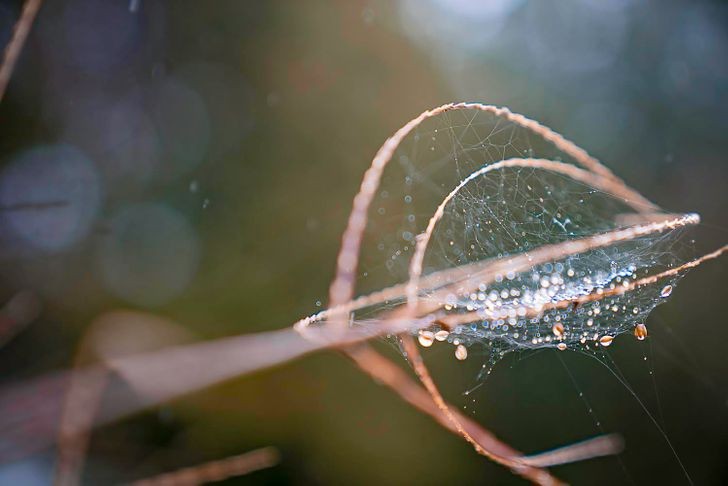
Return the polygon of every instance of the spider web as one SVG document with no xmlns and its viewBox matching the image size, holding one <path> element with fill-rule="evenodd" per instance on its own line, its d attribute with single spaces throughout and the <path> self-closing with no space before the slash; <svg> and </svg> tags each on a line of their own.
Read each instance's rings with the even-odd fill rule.
<svg viewBox="0 0 728 486">
<path fill-rule="evenodd" d="M 417 289 L 419 300 L 445 309 L 449 316 L 472 316 L 433 341 L 432 335 L 445 328 L 436 326 L 425 332 L 424 347 L 442 339 L 456 346 L 482 345 L 489 354 L 487 370 L 506 353 L 516 350 L 547 348 L 587 350 L 610 345 L 613 339 L 645 322 L 649 313 L 669 296 L 681 275 L 671 275 L 655 283 L 579 305 L 549 309 L 551 305 L 630 286 L 630 282 L 680 266 L 693 251 L 683 240 L 684 229 L 671 228 L 543 262 L 528 269 L 496 275 L 494 280 L 463 288 L 444 270 L 471 267 L 476 263 L 510 259 L 552 245 L 628 228 L 647 217 L 639 203 L 559 172 L 531 166 L 503 167 L 472 177 L 487 166 L 511 159 L 545 159 L 578 166 L 576 161 L 531 130 L 493 114 L 475 110 L 453 110 L 424 121 L 403 141 L 384 173 L 379 192 L 373 201 L 362 251 L 358 288 L 364 292 L 407 280 L 417 236 L 424 232 L 434 211 L 455 187 L 460 188 L 447 203 L 431 237 L 423 260 L 423 279 L 435 276 Z M 382 306 L 357 312 L 356 319 L 382 311 Z M 384 308 L 402 304 L 402 299 L 385 302 Z M 443 296 L 443 287 L 452 290 Z"/>
</svg>

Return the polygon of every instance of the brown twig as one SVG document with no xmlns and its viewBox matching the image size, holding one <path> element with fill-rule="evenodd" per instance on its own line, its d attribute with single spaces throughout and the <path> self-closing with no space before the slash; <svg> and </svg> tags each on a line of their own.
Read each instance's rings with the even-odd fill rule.
<svg viewBox="0 0 728 486">
<path fill-rule="evenodd" d="M 196 466 L 184 468 L 180 470 L 133 482 L 132 486 L 195 486 L 211 482 L 222 481 L 226 479 L 247 474 L 259 470 L 271 467 L 277 464 L 280 459 L 277 449 L 269 446 L 242 454 Z"/>
<path fill-rule="evenodd" d="M 26 0 L 20 16 L 14 27 L 13 34 L 5 49 L 2 63 L 0 66 L 0 101 L 2 101 L 8 84 L 13 72 L 15 66 L 31 28 L 35 18 L 42 4 L 42 0 Z"/>
<path fill-rule="evenodd" d="M 439 424 L 455 434 L 465 434 L 472 439 L 472 443 L 482 445 L 481 449 L 486 456 L 501 464 L 505 465 L 524 478 L 539 484 L 559 484 L 558 480 L 549 474 L 546 470 L 519 462 L 522 454 L 501 441 L 493 434 L 471 419 L 456 411 L 450 412 L 456 417 L 456 421 L 451 420 L 433 401 L 427 391 L 412 381 L 408 375 L 398 367 L 366 345 L 349 348 L 346 353 L 359 367 L 377 381 L 387 386 L 408 403 L 431 417 Z M 461 425 L 461 429 L 457 428 L 456 423 Z"/>
<path fill-rule="evenodd" d="M 509 109 L 478 103 L 449 103 L 426 111 L 408 122 L 388 138 L 376 154 L 364 176 L 359 191 L 355 197 L 347 226 L 342 237 L 342 243 L 337 259 L 337 268 L 335 277 L 330 287 L 330 306 L 335 308 L 353 299 L 355 276 L 363 233 L 366 226 L 368 210 L 380 183 L 383 172 L 396 150 L 407 135 L 425 120 L 449 111 L 460 109 L 470 109 L 490 113 L 497 117 L 501 117 L 540 136 L 571 157 L 578 163 L 591 171 L 626 187 L 626 185 L 607 168 L 583 149 L 547 127 L 522 115 L 513 113 Z M 636 192 L 637 197 L 631 202 L 648 210 L 659 211 L 659 207 Z"/>
<path fill-rule="evenodd" d="M 170 321 L 146 314 L 123 311 L 112 311 L 104 314 L 95 319 L 84 336 L 76 354 L 74 368 L 71 372 L 62 407 L 57 436 L 57 452 L 54 474 L 54 486 L 77 486 L 80 482 L 93 427 L 98 421 L 99 406 L 111 374 L 107 362 L 120 355 L 131 354 L 161 345 L 168 346 L 175 342 L 187 341 L 189 336 L 181 327 Z M 95 360 L 100 362 L 94 366 L 88 365 Z"/>
<path fill-rule="evenodd" d="M 426 111 L 406 124 L 384 143 L 375 156 L 362 181 L 360 189 L 355 198 L 347 226 L 342 237 L 341 249 L 337 258 L 336 275 L 330 287 L 330 305 L 335 308 L 346 304 L 354 297 L 355 277 L 363 234 L 366 225 L 369 207 L 378 188 L 384 170 L 402 140 L 416 127 L 426 119 L 454 109 L 473 109 L 488 112 L 500 116 L 541 136 L 574 158 L 576 162 L 623 190 L 631 192 L 635 195 L 626 201 L 641 212 L 656 212 L 660 209 L 637 192 L 630 189 L 608 169 L 585 151 L 555 132 L 521 115 L 515 115 L 506 109 L 475 103 L 448 104 Z M 402 339 L 418 376 L 438 407 L 465 439 L 473 445 L 478 452 L 515 470 L 510 461 L 501 459 L 472 437 L 442 398 L 410 337 L 402 335 Z M 415 316 L 418 310 L 418 292 L 423 258 L 432 230 L 448 201 L 460 188 L 462 183 L 443 201 L 431 219 L 424 237 L 419 239 L 410 266 L 410 277 L 406 287 L 407 303 L 404 318 Z M 332 313 L 335 321 L 344 322 L 343 315 Z M 569 248 L 576 251 L 576 247 Z"/>
</svg>

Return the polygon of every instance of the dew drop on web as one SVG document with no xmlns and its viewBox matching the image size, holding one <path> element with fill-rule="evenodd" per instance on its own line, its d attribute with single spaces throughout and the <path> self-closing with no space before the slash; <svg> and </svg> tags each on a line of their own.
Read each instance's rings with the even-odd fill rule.
<svg viewBox="0 0 728 486">
<path fill-rule="evenodd" d="M 418 338 L 420 345 L 424 347 L 429 347 L 433 344 L 435 336 L 433 332 L 429 331 L 420 331 Z"/>
<path fill-rule="evenodd" d="M 614 337 L 610 335 L 605 335 L 599 338 L 599 342 L 602 346 L 607 347 L 611 345 L 613 341 Z"/>
<path fill-rule="evenodd" d="M 639 323 L 635 326 L 634 330 L 634 334 L 637 339 L 641 341 L 645 339 L 648 335 L 647 327 L 643 323 Z"/>
</svg>

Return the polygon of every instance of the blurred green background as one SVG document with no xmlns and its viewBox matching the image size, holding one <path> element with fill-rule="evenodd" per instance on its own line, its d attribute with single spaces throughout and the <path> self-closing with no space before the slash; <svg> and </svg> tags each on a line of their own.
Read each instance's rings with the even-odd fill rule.
<svg viewBox="0 0 728 486">
<path fill-rule="evenodd" d="M 43 304 L 40 317 L 0 350 L 1 377 L 9 383 L 70 366 L 79 338 L 97 316 L 113 308 L 143 309 L 173 319 L 202 339 L 281 328 L 325 305 L 341 234 L 362 175 L 384 138 L 422 110 L 450 101 L 476 101 L 505 106 L 545 123 L 593 153 L 631 185 L 668 210 L 699 212 L 704 223 L 693 232 L 699 254 L 725 243 L 728 170 L 728 10 L 723 2 L 459 0 L 255 2 L 249 1 L 192 2 L 62 0 L 43 5 L 0 109 L 0 204 L 0 296 L 6 301 L 21 290 L 34 292 Z M 281 464 L 225 484 L 517 484 L 523 481 L 475 454 L 470 447 L 369 379 L 343 358 L 331 352 L 205 390 L 95 431 L 84 483 L 115 484 L 272 444 L 282 450 Z M 599 362 L 577 354 L 544 352 L 504 359 L 480 391 L 475 418 L 517 448 L 531 453 L 601 433 L 622 432 L 628 445 L 620 461 L 611 457 L 555 468 L 555 475 L 575 484 L 687 483 L 663 437 L 629 392 Z M 728 380 L 725 263 L 719 259 L 690 273 L 669 303 L 658 308 L 649 321 L 650 340 L 619 339 L 609 352 L 667 434 L 696 484 L 720 484 L 728 481 Z M 0 468 L 0 483 L 45 484 L 51 479 L 52 450 Z M 5 44 L 22 5 L 9 1 L 0 5 L 0 33 Z M 463 391 L 473 376 L 453 376 L 447 387 Z M 391 345 L 380 347 L 403 364 Z M 28 201 L 45 207 L 17 208 Z"/>
</svg>

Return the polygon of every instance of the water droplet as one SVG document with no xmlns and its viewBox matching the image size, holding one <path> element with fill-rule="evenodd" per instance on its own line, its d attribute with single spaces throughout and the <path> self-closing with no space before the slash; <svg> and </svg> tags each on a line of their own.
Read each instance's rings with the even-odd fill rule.
<svg viewBox="0 0 728 486">
<path fill-rule="evenodd" d="M 563 337 L 564 333 L 564 326 L 559 322 L 557 322 L 557 323 L 553 325 L 552 330 L 553 334 L 558 338 L 559 338 Z"/>
<path fill-rule="evenodd" d="M 189 190 L 191 193 L 195 193 L 198 192 L 199 188 L 199 182 L 196 180 L 194 180 L 190 182 L 189 186 Z"/>
<path fill-rule="evenodd" d="M 418 340 L 421 346 L 425 347 L 429 347 L 433 345 L 434 339 L 434 334 L 430 331 L 420 331 L 418 338 Z"/>
<path fill-rule="evenodd" d="M 563 351 L 567 349 L 567 344 L 563 342 L 560 342 L 557 346 L 557 348 L 561 351 Z"/>
<path fill-rule="evenodd" d="M 441 342 L 446 340 L 449 334 L 449 332 L 445 330 L 441 330 L 437 332 L 436 332 L 434 336 L 436 340 Z"/>
<path fill-rule="evenodd" d="M 605 335 L 600 338 L 599 337 L 599 342 L 602 346 L 607 347 L 611 344 L 614 338 L 613 336 L 609 335 Z"/>
<path fill-rule="evenodd" d="M 661 291 L 660 296 L 664 298 L 666 298 L 671 295 L 673 289 L 672 285 L 666 285 Z"/>
<path fill-rule="evenodd" d="M 466 359 L 468 355 L 468 353 L 467 348 L 463 345 L 461 344 L 456 347 L 455 353 L 455 357 L 459 360 L 462 361 Z"/>
<path fill-rule="evenodd" d="M 635 326 L 634 330 L 634 334 L 637 339 L 641 341 L 645 339 L 647 337 L 648 333 L 646 326 L 642 323 L 640 323 Z"/>
</svg>

